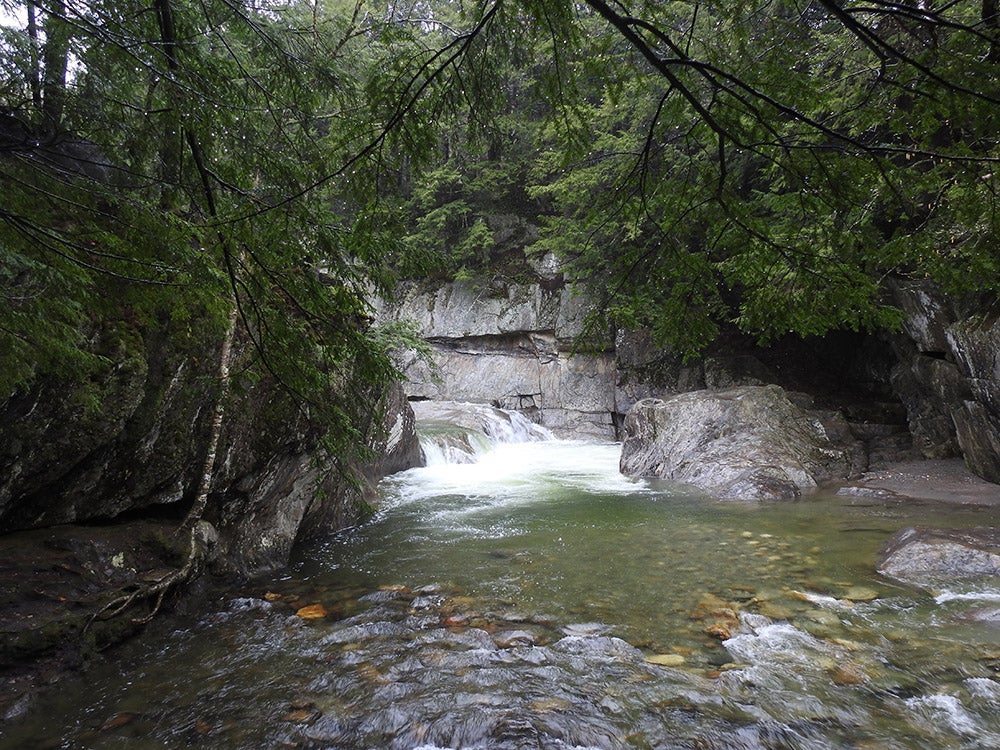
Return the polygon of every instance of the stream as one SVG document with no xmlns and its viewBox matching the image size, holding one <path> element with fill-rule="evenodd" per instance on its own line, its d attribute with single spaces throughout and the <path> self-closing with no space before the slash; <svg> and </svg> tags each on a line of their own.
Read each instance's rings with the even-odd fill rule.
<svg viewBox="0 0 1000 750">
<path fill-rule="evenodd" d="M 164 619 L 81 678 L 67 678 L 20 723 L 0 729 L 0 747 L 65 748 L 498 748 L 789 748 L 1000 748 L 1000 625 L 976 620 L 976 611 L 1000 607 L 1000 588 L 979 586 L 927 592 L 890 582 L 875 573 L 878 551 L 890 533 L 914 523 L 958 527 L 990 524 L 989 509 L 821 493 L 794 503 L 750 504 L 717 501 L 673 483 L 626 479 L 616 470 L 620 445 L 556 441 L 526 427 L 486 440 L 455 427 L 422 425 L 429 465 L 384 479 L 381 508 L 369 522 L 299 551 L 289 571 L 222 597 L 208 614 Z"/>
</svg>

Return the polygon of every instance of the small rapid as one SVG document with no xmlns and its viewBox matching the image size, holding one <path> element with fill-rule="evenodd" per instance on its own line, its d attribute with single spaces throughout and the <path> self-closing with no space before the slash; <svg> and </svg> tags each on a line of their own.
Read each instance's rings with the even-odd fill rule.
<svg viewBox="0 0 1000 750">
<path fill-rule="evenodd" d="M 532 422 L 521 413 L 504 410 L 482 404 L 433 401 L 416 401 L 411 404 L 417 420 L 419 441 L 425 465 L 477 463 L 498 445 L 553 440 L 554 436 L 546 428 Z"/>
<path fill-rule="evenodd" d="M 794 503 L 748 504 L 715 501 L 679 485 L 624 478 L 617 470 L 619 445 L 562 441 L 492 410 L 487 418 L 510 426 L 487 431 L 483 417 L 455 405 L 456 415 L 421 419 L 421 436 L 442 461 L 391 476 L 382 482 L 380 510 L 366 523 L 302 550 L 290 571 L 231 592 L 209 616 L 156 623 L 153 638 L 131 644 L 80 682 L 49 696 L 34 720 L 0 732 L 0 746 L 99 747 L 259 747 L 531 750 L 658 748 L 762 750 L 1000 748 L 1000 662 L 996 618 L 976 615 L 995 608 L 999 591 L 983 583 L 929 593 L 892 583 L 875 573 L 877 550 L 896 529 L 915 524 L 981 526 L 988 511 L 967 507 L 879 502 L 870 498 L 819 496 Z M 451 463 L 445 447 L 476 444 Z"/>
</svg>

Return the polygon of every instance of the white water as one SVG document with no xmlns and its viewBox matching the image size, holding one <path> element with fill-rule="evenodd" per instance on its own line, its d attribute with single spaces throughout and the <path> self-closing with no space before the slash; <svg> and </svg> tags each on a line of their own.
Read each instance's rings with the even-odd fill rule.
<svg viewBox="0 0 1000 750">
<path fill-rule="evenodd" d="M 478 498 L 492 506 L 522 502 L 530 503 L 553 499 L 580 491 L 617 495 L 651 492 L 648 482 L 626 478 L 617 470 L 620 445 L 551 440 L 542 445 L 535 443 L 501 443 L 478 455 L 476 463 L 440 462 L 408 470 L 386 479 L 382 487 L 399 502 L 412 502 L 440 495 L 461 495 L 467 498 Z M 457 512 L 467 510 L 466 505 L 452 508 Z"/>
<path fill-rule="evenodd" d="M 426 465 L 478 463 L 487 454 L 499 445 L 552 440 L 554 436 L 545 428 L 532 422 L 521 413 L 498 409 L 487 405 L 452 402 L 414 402 L 412 406 L 418 421 L 418 437 Z"/>
</svg>

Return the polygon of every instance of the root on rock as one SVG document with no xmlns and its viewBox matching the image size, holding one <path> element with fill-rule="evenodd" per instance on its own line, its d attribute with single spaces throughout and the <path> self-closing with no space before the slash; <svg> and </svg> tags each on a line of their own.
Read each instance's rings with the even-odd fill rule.
<svg viewBox="0 0 1000 750">
<path fill-rule="evenodd" d="M 188 531 L 188 543 L 183 564 L 178 568 L 152 581 L 135 581 L 123 589 L 121 593 L 95 611 L 88 620 L 83 629 L 84 634 L 96 620 L 106 621 L 121 616 L 131 608 L 141 602 L 152 600 L 151 610 L 142 617 L 132 618 L 132 622 L 140 625 L 149 623 L 159 612 L 166 596 L 170 591 L 197 578 L 217 541 L 218 536 L 213 526 L 206 521 L 197 521 Z M 179 531 L 185 530 L 183 525 Z"/>
</svg>

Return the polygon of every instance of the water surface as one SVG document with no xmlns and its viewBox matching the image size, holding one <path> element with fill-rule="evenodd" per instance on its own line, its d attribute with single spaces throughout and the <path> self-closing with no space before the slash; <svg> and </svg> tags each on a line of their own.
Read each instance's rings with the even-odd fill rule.
<svg viewBox="0 0 1000 750">
<path fill-rule="evenodd" d="M 383 506 L 370 522 L 300 551 L 290 572 L 222 598 L 216 611 L 196 621 L 163 621 L 142 641 L 122 649 L 114 664 L 99 665 L 82 681 L 69 681 L 23 723 L 0 734 L 0 745 L 73 748 L 262 747 L 353 748 L 983 748 L 1000 746 L 1000 630 L 975 618 L 977 610 L 1000 606 L 1000 588 L 977 585 L 929 593 L 891 583 L 875 573 L 878 550 L 890 534 L 907 525 L 974 526 L 993 522 L 985 509 L 825 495 L 786 504 L 746 504 L 716 501 L 682 486 L 626 479 L 617 472 L 618 446 L 553 441 L 500 445 L 470 464 L 439 464 L 402 473 L 383 482 Z"/>
</svg>

